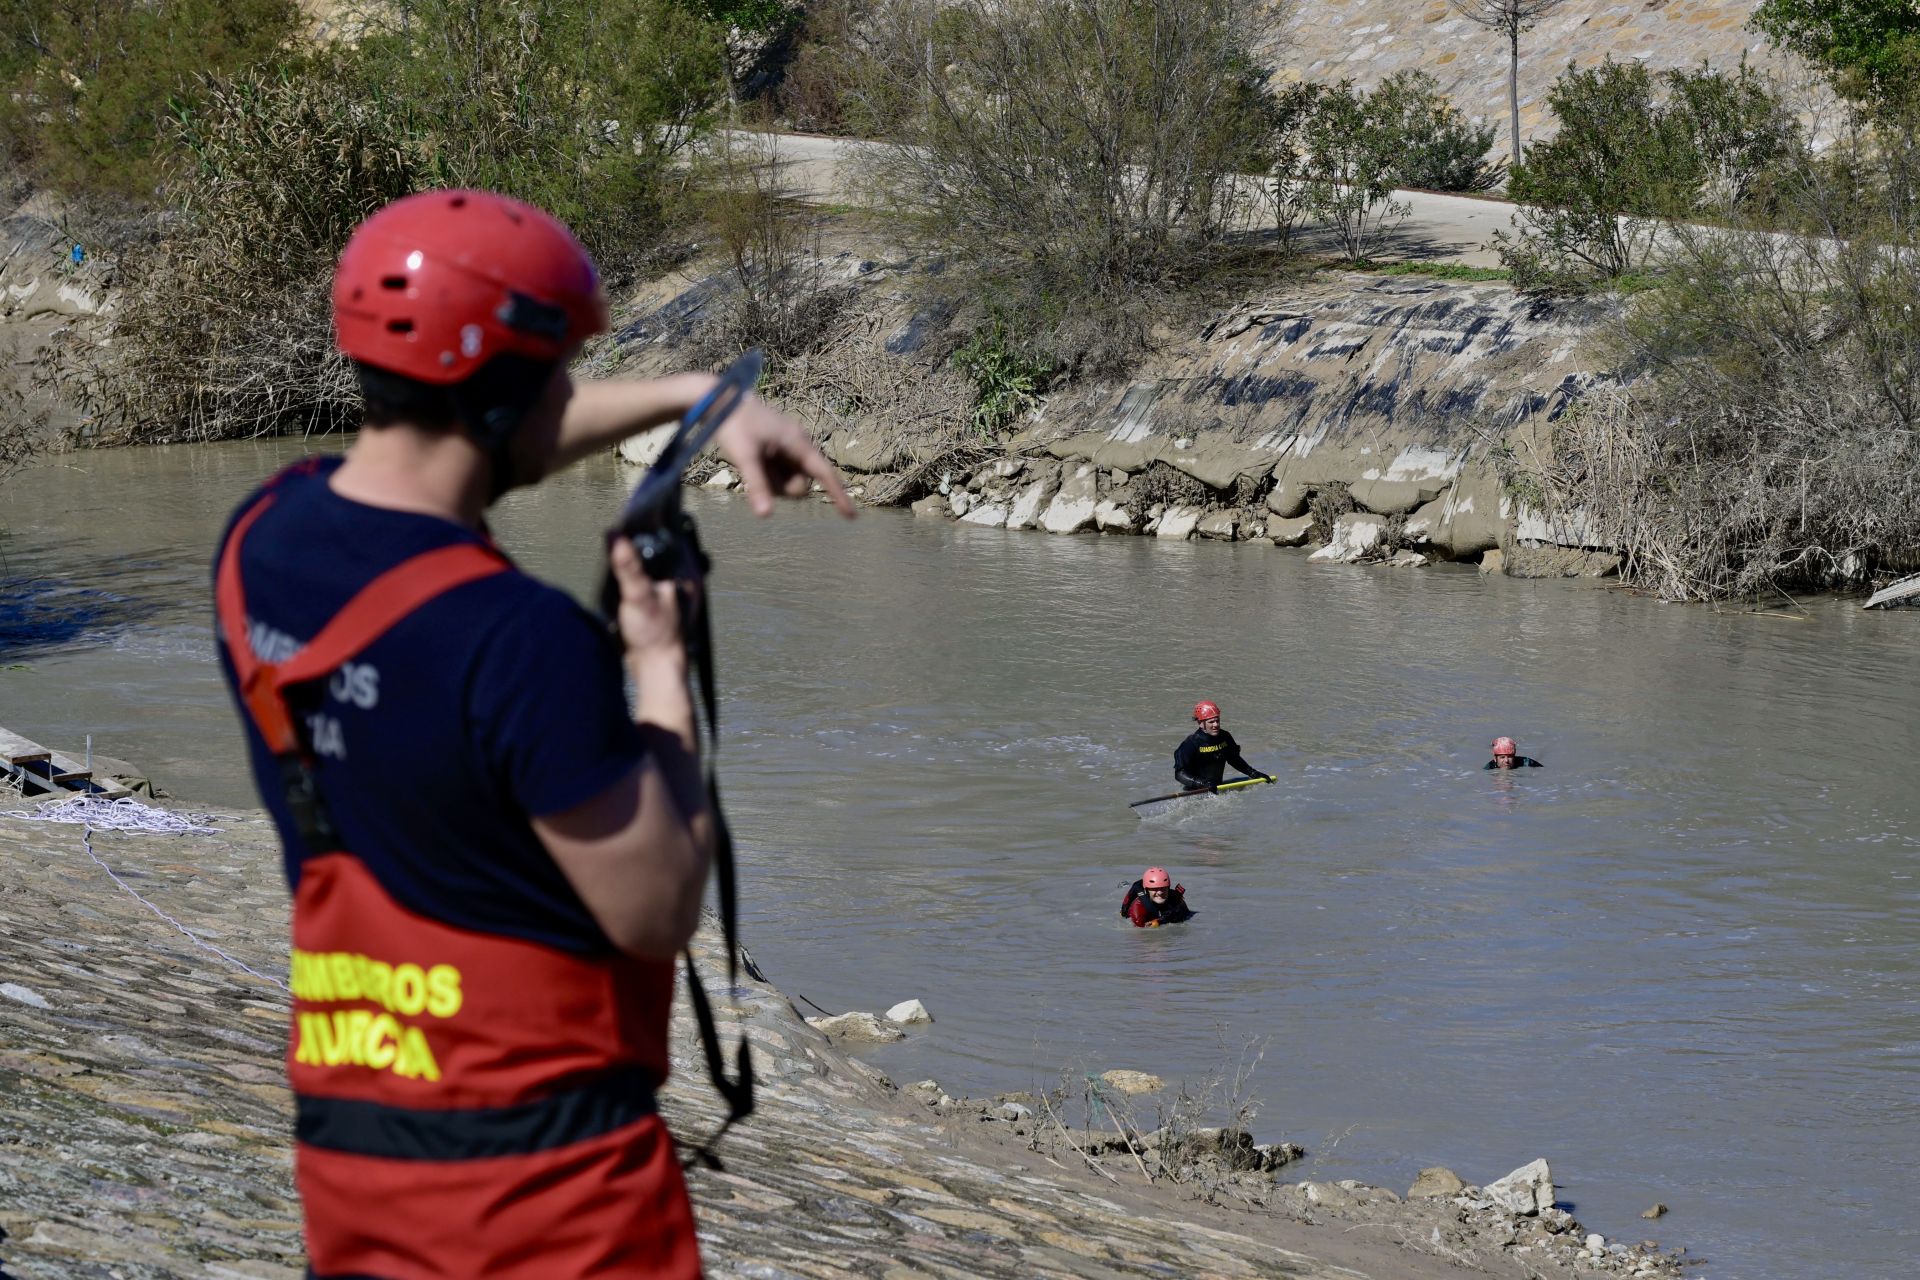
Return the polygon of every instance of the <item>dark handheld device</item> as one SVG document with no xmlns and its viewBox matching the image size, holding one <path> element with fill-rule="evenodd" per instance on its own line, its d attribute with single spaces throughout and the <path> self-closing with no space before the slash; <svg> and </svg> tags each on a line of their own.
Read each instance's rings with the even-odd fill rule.
<svg viewBox="0 0 1920 1280">
<path fill-rule="evenodd" d="M 711 564 L 699 542 L 695 521 L 682 509 L 681 484 L 686 468 L 729 416 L 752 393 L 764 367 L 760 350 L 750 349 L 731 364 L 712 389 L 689 409 L 668 445 L 631 494 L 608 538 L 630 539 L 648 576 L 656 582 L 677 582 L 682 638 L 697 679 L 708 741 L 706 784 L 714 831 L 714 863 L 730 990 L 737 982 L 740 951 L 737 941 L 737 880 L 730 831 L 724 817 L 712 761 L 717 747 L 717 703 L 709 620 L 704 598 L 691 589 L 702 581 Z M 743 1034 L 738 1042 L 733 1076 L 729 1078 L 710 1004 L 690 951 L 685 956 L 687 991 L 696 1016 L 710 1077 L 729 1109 L 721 1128 L 683 1160 L 720 1167 L 714 1146 L 730 1126 L 751 1114 L 754 1106 L 754 1080 L 749 1046 Z M 616 626 L 620 591 L 609 566 L 601 586 L 600 607 L 610 626 Z"/>
<path fill-rule="evenodd" d="M 630 539 L 647 574 L 656 581 L 699 581 L 708 567 L 693 522 L 681 508 L 681 482 L 687 468 L 733 411 L 753 392 L 764 366 L 760 350 L 751 348 L 724 370 L 715 386 L 688 410 L 672 439 L 630 495 L 610 536 Z M 603 614 L 612 621 L 618 606 L 618 589 L 609 570 L 602 582 L 600 603 Z"/>
</svg>

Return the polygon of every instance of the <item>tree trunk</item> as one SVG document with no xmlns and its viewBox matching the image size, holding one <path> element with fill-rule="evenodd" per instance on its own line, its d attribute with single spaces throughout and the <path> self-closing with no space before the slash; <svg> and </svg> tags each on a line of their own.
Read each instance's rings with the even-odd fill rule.
<svg viewBox="0 0 1920 1280">
<path fill-rule="evenodd" d="M 1509 29 L 1510 42 L 1509 94 L 1511 133 L 1511 149 L 1510 166 L 1517 166 L 1521 160 L 1521 145 L 1518 88 L 1519 42 L 1519 30 L 1517 24 Z"/>
</svg>

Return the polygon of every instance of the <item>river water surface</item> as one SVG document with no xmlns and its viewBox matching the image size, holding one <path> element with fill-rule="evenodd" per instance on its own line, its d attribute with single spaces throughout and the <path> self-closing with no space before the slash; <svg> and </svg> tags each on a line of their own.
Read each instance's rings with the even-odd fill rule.
<svg viewBox="0 0 1920 1280">
<path fill-rule="evenodd" d="M 1481 579 L 1470 571 L 1323 566 L 1269 547 L 1008 533 L 876 511 L 849 525 L 808 504 L 758 524 L 736 498 L 692 498 L 716 557 L 727 793 L 743 856 L 746 939 L 776 983 L 836 1012 L 923 997 L 939 1022 L 869 1057 L 900 1081 L 930 1076 L 975 1097 L 1120 1065 L 1196 1082 L 1258 1044 L 1259 1137 L 1304 1142 L 1308 1175 L 1406 1186 L 1420 1167 L 1444 1163 L 1476 1183 L 1546 1155 L 1569 1205 L 1593 1230 L 1687 1245 L 1714 1278 L 1907 1277 L 1920 1270 L 1920 799 L 1913 766 L 1920 739 L 1920 618 L 1818 601 L 1799 619 L 1712 614 L 1576 584 Z M 249 804 L 236 731 L 211 666 L 205 565 L 221 518 L 292 446 L 243 445 L 67 455 L 0 484 L 0 725 L 71 750 L 90 732 L 98 750 L 138 762 L 184 801 Z M 585 595 L 622 478 L 598 462 L 502 505 L 497 532 L 526 565 Z M 1171 789 L 1170 756 L 1199 697 L 1217 700 L 1249 757 L 1280 782 L 1137 819 L 1125 802 Z M 1116 915 L 1122 889 L 1149 863 L 1170 867 L 1200 914 L 1190 927 L 1136 932 Z M 1482 772 L 1487 741 L 1505 732 L 1548 767 L 1515 775 Z M 1674 1210 L 1657 1224 L 1636 1215 L 1656 1200 Z"/>
</svg>

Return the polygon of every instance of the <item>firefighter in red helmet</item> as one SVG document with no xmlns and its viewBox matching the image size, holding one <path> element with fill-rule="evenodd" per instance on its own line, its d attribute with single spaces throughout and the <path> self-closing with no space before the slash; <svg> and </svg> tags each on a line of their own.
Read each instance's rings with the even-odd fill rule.
<svg viewBox="0 0 1920 1280">
<path fill-rule="evenodd" d="M 1198 727 L 1177 748 L 1174 759 L 1176 781 L 1190 790 L 1204 789 L 1210 790 L 1220 785 L 1229 764 L 1244 776 L 1272 781 L 1272 776 L 1255 769 L 1246 762 L 1237 743 L 1231 734 L 1222 728 L 1220 708 L 1212 701 L 1201 701 L 1193 707 L 1192 717 Z"/>
<path fill-rule="evenodd" d="M 666 1073 L 674 956 L 696 928 L 712 839 L 673 583 L 652 583 L 624 538 L 609 553 L 619 590 L 617 638 L 564 594 L 517 569 L 486 534 L 484 510 L 499 495 L 682 414 L 714 384 L 709 374 L 575 384 L 567 364 L 609 318 L 594 263 L 565 226 L 533 206 L 483 191 L 431 191 L 394 202 L 364 221 L 342 251 L 332 295 L 339 348 L 352 360 L 366 399 L 363 428 L 343 459 L 311 459 L 281 473 L 240 505 L 215 562 L 220 655 L 245 727 L 255 780 L 280 833 L 293 901 L 289 1073 L 296 1104 L 295 1167 L 312 1276 L 695 1277 L 701 1270 L 690 1209 L 672 1144 L 652 1100 Z M 761 513 L 816 481 L 851 515 L 836 475 L 793 419 L 749 399 L 715 437 Z"/>
</svg>

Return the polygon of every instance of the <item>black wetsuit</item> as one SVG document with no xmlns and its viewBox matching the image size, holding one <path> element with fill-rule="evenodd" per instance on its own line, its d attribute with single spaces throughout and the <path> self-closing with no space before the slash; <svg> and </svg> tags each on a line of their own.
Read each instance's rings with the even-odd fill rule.
<svg viewBox="0 0 1920 1280">
<path fill-rule="evenodd" d="M 1182 923 L 1192 918 L 1195 913 L 1185 903 L 1183 886 L 1174 886 L 1165 904 L 1159 904 L 1146 894 L 1141 880 L 1137 880 L 1128 888 L 1119 913 L 1133 922 L 1136 927 L 1148 927 L 1155 923 L 1164 924 Z M 1142 908 L 1138 913 L 1135 907 Z"/>
<path fill-rule="evenodd" d="M 1524 756 L 1516 756 L 1513 768 L 1532 768 L 1543 767 L 1540 761 Z M 1494 760 L 1489 760 L 1482 768 L 1489 770 L 1495 770 L 1502 767 Z"/>
<path fill-rule="evenodd" d="M 1266 777 L 1245 761 L 1236 742 L 1230 733 L 1223 729 L 1216 735 L 1209 736 L 1203 729 L 1197 729 L 1177 747 L 1174 759 L 1176 781 L 1188 789 L 1211 788 L 1221 784 L 1227 764 L 1249 777 Z"/>
</svg>

